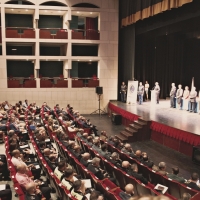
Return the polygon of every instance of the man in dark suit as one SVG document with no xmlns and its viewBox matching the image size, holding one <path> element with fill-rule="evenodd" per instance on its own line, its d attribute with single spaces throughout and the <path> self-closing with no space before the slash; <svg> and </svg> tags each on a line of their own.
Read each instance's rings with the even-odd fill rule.
<svg viewBox="0 0 200 200">
<path fill-rule="evenodd" d="M 195 173 L 192 173 L 190 181 L 190 183 L 186 184 L 187 186 L 193 189 L 200 191 L 200 188 L 197 184 L 198 179 L 199 181 L 199 175 L 198 174 L 194 172 Z"/>
<path fill-rule="evenodd" d="M 132 157 L 134 156 L 134 152 L 132 148 L 131 149 L 131 145 L 127 143 L 128 144 L 125 144 L 121 151 L 126 154 Z"/>
<path fill-rule="evenodd" d="M 100 141 L 98 139 L 94 139 L 94 142 L 93 140 L 94 146 L 93 144 L 92 149 L 99 153 L 101 150 L 100 145 Z"/>
<path fill-rule="evenodd" d="M 173 83 L 171 84 L 172 88 L 171 86 L 170 97 L 170 106 L 171 108 L 175 108 L 175 100 L 176 92 L 176 88 L 175 83 Z"/>
<path fill-rule="evenodd" d="M 178 176 L 179 172 L 179 168 L 177 167 L 173 167 L 172 169 L 172 173 L 167 174 L 167 177 L 171 179 L 181 183 L 185 183 L 185 179 L 182 177 L 180 177 Z"/>
<path fill-rule="evenodd" d="M 103 157 L 107 159 L 109 159 L 109 158 L 111 154 L 111 153 L 107 151 L 107 144 L 102 144 L 101 149 L 101 151 L 99 151 L 99 154 Z"/>
<path fill-rule="evenodd" d="M 131 184 L 127 184 L 125 187 L 125 192 L 123 192 L 123 191 L 119 193 L 119 197 L 120 196 L 122 200 L 129 200 L 133 195 L 134 197 L 134 186 Z"/>
<path fill-rule="evenodd" d="M 141 162 L 143 162 L 141 163 L 148 167 L 151 168 L 152 168 L 154 164 L 153 161 L 149 160 L 149 158 L 147 154 L 143 155 Z"/>
<path fill-rule="evenodd" d="M 122 164 L 122 160 L 119 159 L 119 154 L 117 152 L 113 152 L 110 157 L 109 160 L 109 161 L 117 167 L 121 169 L 122 167 L 121 168 Z"/>
<path fill-rule="evenodd" d="M 90 158 L 90 154 L 89 153 L 85 153 L 81 156 L 83 157 L 80 159 L 81 164 L 83 164 L 86 168 L 88 166 L 89 162 L 88 161 Z"/>
<path fill-rule="evenodd" d="M 143 177 L 143 175 L 138 173 L 138 169 L 137 164 L 132 164 L 130 168 L 132 169 L 128 171 L 128 174 L 132 176 L 138 180 L 139 180 L 144 184 L 148 184 L 148 183 L 147 179 Z"/>
</svg>

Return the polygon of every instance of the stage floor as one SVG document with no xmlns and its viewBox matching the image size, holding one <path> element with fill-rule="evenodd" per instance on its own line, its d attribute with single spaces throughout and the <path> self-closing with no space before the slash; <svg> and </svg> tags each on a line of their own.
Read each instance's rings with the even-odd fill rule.
<svg viewBox="0 0 200 200">
<path fill-rule="evenodd" d="M 111 103 L 127 111 L 135 114 L 143 118 L 143 119 L 155 121 L 175 128 L 193 133 L 197 135 L 200 135 L 200 115 L 197 113 L 191 113 L 185 110 L 180 110 L 176 108 L 170 108 L 170 101 L 168 100 L 160 100 L 160 104 L 152 105 L 150 101 L 145 102 L 144 101 L 142 105 L 136 104 L 132 105 L 120 102 L 121 101 L 111 101 Z"/>
</svg>

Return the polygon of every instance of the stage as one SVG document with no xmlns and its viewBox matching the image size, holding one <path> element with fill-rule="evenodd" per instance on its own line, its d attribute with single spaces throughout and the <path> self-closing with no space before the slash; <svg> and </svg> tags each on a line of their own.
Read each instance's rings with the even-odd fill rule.
<svg viewBox="0 0 200 200">
<path fill-rule="evenodd" d="M 137 103 L 132 105 L 124 103 L 117 101 L 110 101 L 108 108 L 109 108 L 111 112 L 115 112 L 122 115 L 123 119 L 123 124 L 127 126 L 133 121 L 137 120 L 139 118 L 145 119 L 145 120 L 150 122 L 149 128 L 151 131 L 151 139 L 162 144 L 187 155 L 192 156 L 192 150 L 193 146 L 200 144 L 200 125 L 199 127 L 200 119 L 200 115 L 197 113 L 191 113 L 185 110 L 180 110 L 177 108 L 170 108 L 170 100 L 160 100 L 160 104 L 152 105 L 150 101 L 145 102 L 141 105 L 137 104 Z"/>
</svg>

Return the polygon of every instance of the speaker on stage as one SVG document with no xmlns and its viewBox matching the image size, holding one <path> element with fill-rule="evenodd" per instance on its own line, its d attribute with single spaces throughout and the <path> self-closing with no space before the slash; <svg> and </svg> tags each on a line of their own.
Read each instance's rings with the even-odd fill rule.
<svg viewBox="0 0 200 200">
<path fill-rule="evenodd" d="M 96 87 L 96 93 L 99 94 L 103 94 L 103 87 Z"/>
<path fill-rule="evenodd" d="M 111 117 L 112 123 L 114 123 L 116 125 L 120 125 L 122 122 L 122 116 L 118 114 L 114 113 L 113 112 Z"/>
<path fill-rule="evenodd" d="M 200 165 L 200 145 L 196 146 L 194 146 L 193 149 L 192 157 L 192 161 L 196 164 Z"/>
</svg>

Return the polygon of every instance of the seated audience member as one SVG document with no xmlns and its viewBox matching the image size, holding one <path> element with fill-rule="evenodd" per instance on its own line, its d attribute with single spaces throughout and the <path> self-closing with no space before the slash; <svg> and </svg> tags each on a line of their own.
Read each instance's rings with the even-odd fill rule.
<svg viewBox="0 0 200 200">
<path fill-rule="evenodd" d="M 116 167 L 121 168 L 122 164 L 122 160 L 120 160 L 119 155 L 117 152 L 113 152 L 110 157 L 109 160 L 110 162 L 116 166 Z"/>
<path fill-rule="evenodd" d="M 25 100 L 22 105 L 23 108 L 27 109 L 29 105 L 28 104 L 28 100 Z"/>
<path fill-rule="evenodd" d="M 66 187 L 67 189 L 67 190 L 71 191 L 74 181 L 74 171 L 71 169 L 66 169 L 61 179 L 61 181 L 62 185 Z"/>
<path fill-rule="evenodd" d="M 127 161 L 123 161 L 122 164 L 121 169 L 127 173 L 128 173 L 128 172 L 130 169 L 130 163 Z"/>
<path fill-rule="evenodd" d="M 138 173 L 138 168 L 137 164 L 132 164 L 131 166 L 131 170 L 129 170 L 128 174 L 132 176 L 138 180 L 139 180 L 144 184 L 148 184 L 148 183 L 147 179 L 143 177 L 143 175 Z"/>
<path fill-rule="evenodd" d="M 84 133 L 84 129 L 79 129 L 76 135 L 78 137 L 82 139 L 83 133 Z"/>
<path fill-rule="evenodd" d="M 190 181 L 189 179 L 190 182 L 186 184 L 187 186 L 193 189 L 200 191 L 200 188 L 197 184 L 198 179 L 199 181 L 199 175 L 198 174 L 194 172 L 195 173 L 192 173 Z"/>
<path fill-rule="evenodd" d="M 134 158 L 140 162 L 142 161 L 142 152 L 139 150 L 137 150 L 133 156 L 133 158 Z"/>
<path fill-rule="evenodd" d="M 107 144 L 102 144 L 101 149 L 99 152 L 99 154 L 103 157 L 107 159 L 109 159 L 111 155 L 111 153 L 107 151 Z"/>
<path fill-rule="evenodd" d="M 36 169 L 35 165 L 38 165 L 38 163 L 30 164 L 28 165 L 24 162 L 23 161 L 20 156 L 20 152 L 19 150 L 15 150 L 12 152 L 12 156 L 11 161 L 16 168 L 20 165 L 24 165 L 27 169 L 28 172 L 30 168 L 34 176 L 34 178 L 38 178 L 39 180 L 40 176 L 41 170 L 40 168 Z"/>
<path fill-rule="evenodd" d="M 109 144 L 114 146 L 115 143 L 114 140 L 115 137 L 114 136 L 110 136 L 107 141 L 108 143 Z"/>
<path fill-rule="evenodd" d="M 52 189 L 48 187 L 47 184 L 42 184 L 44 183 L 39 180 L 37 180 L 33 181 L 26 173 L 27 173 L 27 170 L 25 166 L 23 165 L 19 165 L 17 168 L 16 179 L 20 185 L 24 188 L 25 188 L 28 183 L 31 183 L 35 182 L 36 186 L 39 187 L 40 190 L 46 199 L 49 200 L 51 198 L 50 194 L 51 190 Z"/>
<path fill-rule="evenodd" d="M 40 190 L 36 188 L 36 184 L 33 182 L 31 182 L 27 184 L 26 187 L 26 191 L 25 200 L 42 200 L 42 194 Z"/>
<path fill-rule="evenodd" d="M 76 198 L 78 200 L 87 200 L 87 197 L 84 195 L 86 194 L 85 190 L 86 190 L 84 181 L 79 180 L 75 180 L 77 181 L 74 181 L 73 186 L 73 188 L 71 192 L 72 196 Z"/>
<path fill-rule="evenodd" d="M 114 145 L 117 149 L 121 150 L 124 146 L 124 145 L 120 140 L 116 139 L 114 139 L 114 143 L 115 141 Z"/>
<path fill-rule="evenodd" d="M 73 149 L 73 151 L 71 151 L 72 154 L 75 158 L 80 159 L 81 159 L 82 155 L 82 153 L 85 153 L 80 149 L 82 148 L 78 145 L 75 145 Z"/>
<path fill-rule="evenodd" d="M 54 155 L 56 154 L 50 154 L 47 163 L 48 161 L 48 164 L 52 171 L 54 171 L 58 164 L 58 160 L 56 156 Z"/>
<path fill-rule="evenodd" d="M 101 131 L 100 139 L 103 141 L 106 141 L 108 138 L 106 131 Z"/>
<path fill-rule="evenodd" d="M 9 181 L 10 179 L 9 174 L 10 176 L 10 171 L 8 169 L 7 160 L 5 155 L 1 154 L 0 155 L 0 171 L 2 174 L 2 179 L 5 180 Z"/>
<path fill-rule="evenodd" d="M 180 177 L 178 176 L 179 172 L 179 168 L 177 167 L 173 167 L 172 169 L 172 173 L 168 173 L 167 176 L 169 178 L 176 181 L 181 183 L 185 183 L 185 179 L 182 177 Z"/>
<path fill-rule="evenodd" d="M 179 200 L 190 200 L 191 199 L 191 195 L 188 193 L 183 193 L 182 198 Z"/>
<path fill-rule="evenodd" d="M 101 150 L 100 146 L 100 142 L 99 139 L 94 139 L 92 149 L 99 153 Z"/>
<path fill-rule="evenodd" d="M 93 140 L 92 136 L 88 136 L 87 139 L 86 144 L 91 147 L 92 145 L 93 147 Z"/>
<path fill-rule="evenodd" d="M 61 161 L 59 163 L 58 161 L 58 166 L 55 168 L 54 173 L 56 177 L 60 180 L 64 173 L 67 168 L 66 163 L 67 162 Z"/>
<path fill-rule="evenodd" d="M 90 199 L 88 200 L 104 200 L 104 196 L 98 191 L 95 190 L 91 192 Z"/>
<path fill-rule="evenodd" d="M 108 178 L 112 181 L 115 182 L 115 179 L 109 177 L 108 173 L 100 168 L 100 159 L 96 157 L 95 156 L 92 160 L 92 162 L 88 164 L 88 165 L 87 169 L 93 173 L 98 179 L 103 180 L 104 178 Z"/>
<path fill-rule="evenodd" d="M 123 148 L 121 150 L 122 152 L 132 157 L 134 156 L 134 151 L 132 149 L 130 144 L 125 144 Z"/>
<path fill-rule="evenodd" d="M 87 142 L 88 133 L 83 133 L 82 137 L 80 138 L 85 142 Z"/>
<path fill-rule="evenodd" d="M 144 154 L 142 157 L 142 158 L 141 162 L 146 166 L 150 168 L 152 168 L 154 164 L 153 161 L 149 160 L 149 158 L 147 154 Z"/>
<path fill-rule="evenodd" d="M 82 156 L 81 160 L 80 158 L 80 163 L 84 165 L 86 168 L 88 166 L 89 162 L 88 161 L 90 158 L 90 154 L 88 153 L 84 153 Z"/>
<path fill-rule="evenodd" d="M 1 190 L 0 193 L 0 197 L 1 199 L 12 200 L 12 192 L 9 184 L 5 184 L 5 190 Z"/>
<path fill-rule="evenodd" d="M 158 169 L 160 170 L 156 171 L 162 175 L 166 176 L 168 173 L 166 171 L 166 163 L 164 162 L 160 162 L 158 166 L 160 168 Z"/>
<path fill-rule="evenodd" d="M 119 197 L 120 196 L 122 200 L 129 200 L 133 195 L 134 197 L 134 186 L 131 184 L 127 184 L 125 187 L 125 192 L 123 192 L 123 191 L 119 193 Z"/>
</svg>

